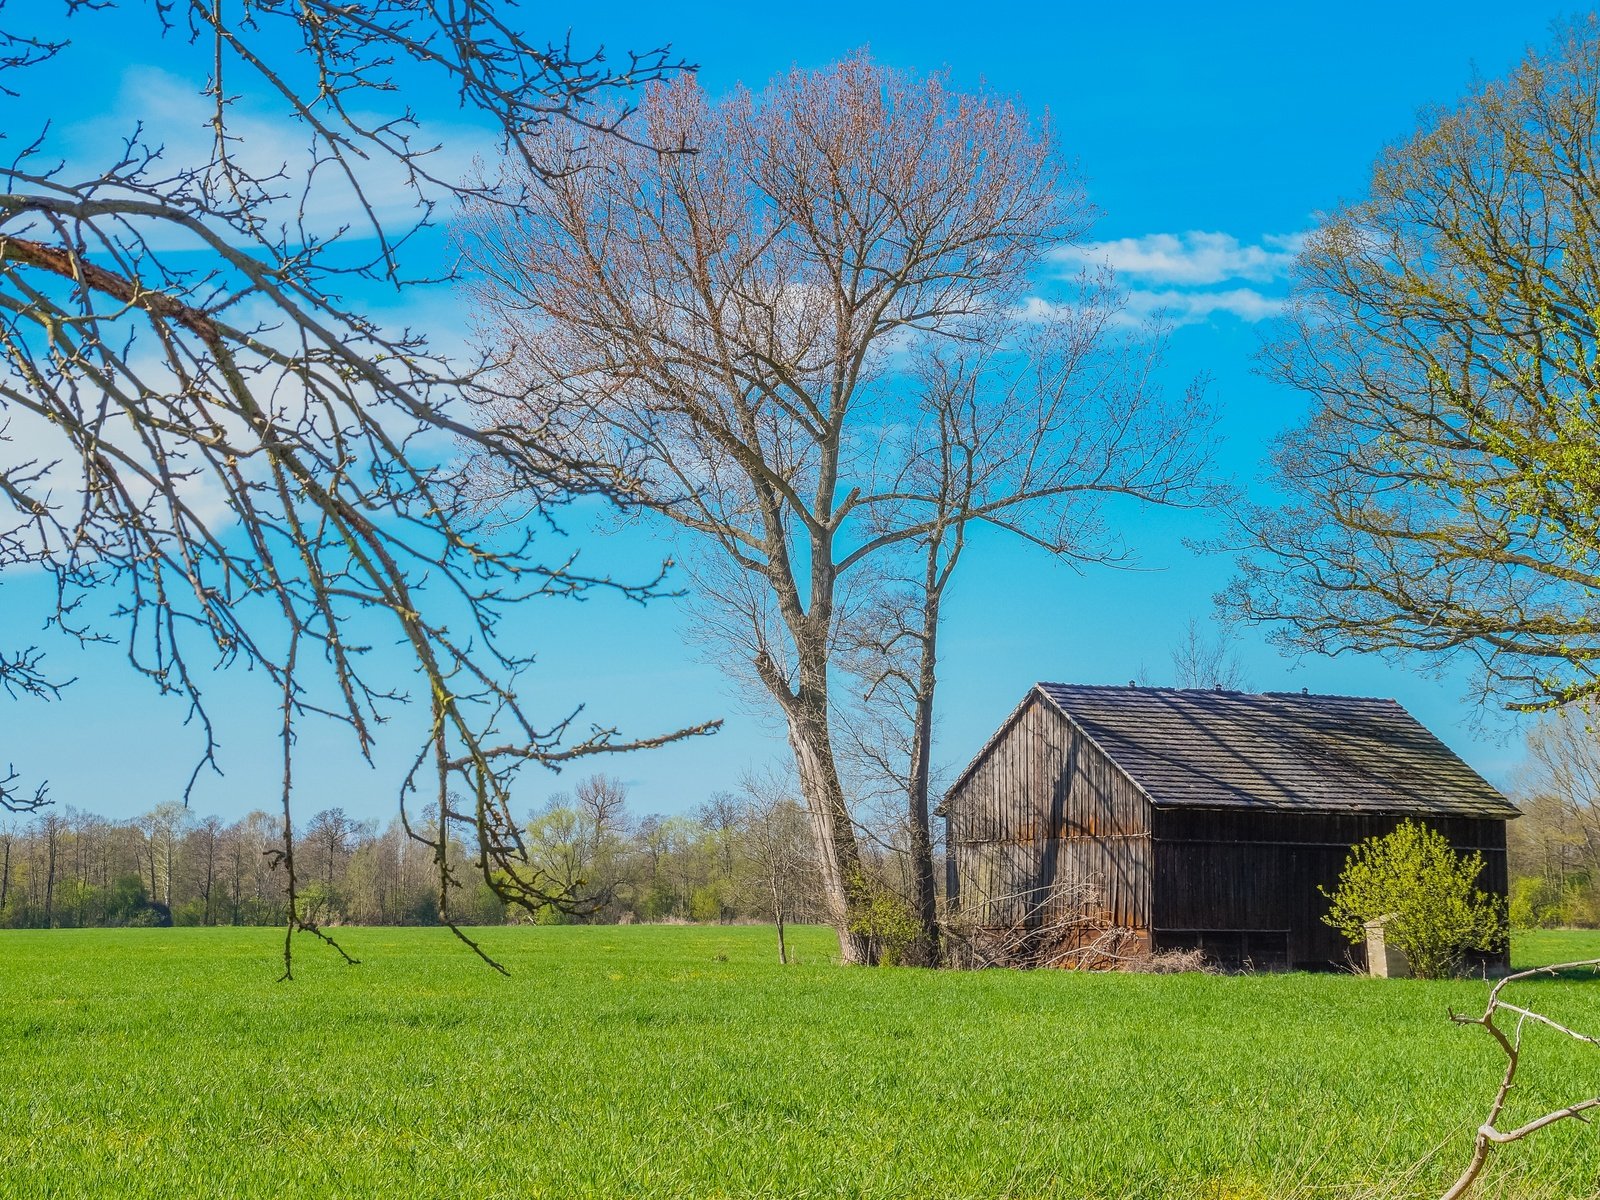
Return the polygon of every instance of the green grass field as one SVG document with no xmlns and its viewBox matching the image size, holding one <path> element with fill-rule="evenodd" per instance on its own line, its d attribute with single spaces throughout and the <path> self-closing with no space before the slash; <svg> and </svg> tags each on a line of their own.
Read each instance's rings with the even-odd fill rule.
<svg viewBox="0 0 1600 1200">
<path fill-rule="evenodd" d="M 513 969 L 509 980 L 489 972 L 440 930 L 350 929 L 344 935 L 363 965 L 348 968 L 306 940 L 296 982 L 275 984 L 274 930 L 0 932 L 0 1194 L 7 1196 L 510 1196 L 1236 1197 L 1432 1195 L 1459 1169 L 1502 1062 L 1483 1031 L 1449 1026 L 1445 1007 L 1482 1009 L 1484 986 L 1301 975 L 1214 977 L 843 969 L 829 963 L 829 932 L 797 930 L 801 965 L 779 968 L 765 928 L 603 927 L 484 929 L 483 941 Z M 1569 1122 L 1503 1153 L 1486 1196 L 1600 1195 L 1600 1129 Z M 1514 1112 L 1600 1092 L 1600 1052 L 1536 1036 Z M 1538 1007 L 1590 1029 L 1600 1027 L 1600 980 L 1526 984 Z M 1600 934 L 1539 934 L 1517 943 L 1519 964 L 1600 954 Z"/>
</svg>

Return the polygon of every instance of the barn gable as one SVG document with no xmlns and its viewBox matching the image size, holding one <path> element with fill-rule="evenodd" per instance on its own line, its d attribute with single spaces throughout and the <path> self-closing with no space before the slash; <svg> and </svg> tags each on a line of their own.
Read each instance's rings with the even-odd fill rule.
<svg viewBox="0 0 1600 1200">
<path fill-rule="evenodd" d="M 1012 925 L 1028 914 L 1046 920 L 1049 911 L 1038 908 L 1057 880 L 1096 879 L 1105 910 L 1118 924 L 1141 930 L 1148 928 L 1150 891 L 1150 807 L 1147 799 L 1046 696 L 1031 691 L 949 793 L 939 811 L 947 819 L 947 887 L 952 896 L 959 895 L 963 911 L 985 924 Z"/>
</svg>

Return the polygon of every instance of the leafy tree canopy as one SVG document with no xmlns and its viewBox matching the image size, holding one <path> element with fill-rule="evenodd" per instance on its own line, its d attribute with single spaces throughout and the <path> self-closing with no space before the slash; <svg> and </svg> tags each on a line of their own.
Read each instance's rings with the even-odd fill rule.
<svg viewBox="0 0 1600 1200">
<path fill-rule="evenodd" d="M 1416 134 L 1380 157 L 1366 198 L 1335 211 L 1309 239 L 1297 266 L 1295 296 L 1285 334 L 1266 354 L 1267 373 L 1311 398 L 1310 420 L 1282 440 L 1275 453 L 1277 484 L 1294 499 L 1281 510 L 1255 509 L 1243 521 L 1249 546 L 1241 576 L 1226 598 L 1236 614 L 1277 625 L 1284 643 L 1297 650 L 1419 651 L 1440 660 L 1463 654 L 1477 660 L 1483 690 L 1519 708 L 1546 708 L 1600 694 L 1600 383 L 1595 346 L 1600 325 L 1600 171 L 1597 167 L 1597 106 L 1600 102 L 1600 28 L 1592 16 L 1564 27 L 1550 49 L 1530 53 L 1509 79 L 1479 83 L 1455 108 L 1429 112 Z"/>
</svg>

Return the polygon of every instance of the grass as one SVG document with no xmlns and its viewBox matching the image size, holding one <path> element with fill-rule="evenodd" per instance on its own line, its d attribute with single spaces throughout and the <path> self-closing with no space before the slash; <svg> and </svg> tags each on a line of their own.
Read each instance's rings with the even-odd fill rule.
<svg viewBox="0 0 1600 1200">
<path fill-rule="evenodd" d="M 830 964 L 827 931 L 795 930 L 802 965 L 780 968 L 764 928 L 611 927 L 484 929 L 483 940 L 514 972 L 507 980 L 483 968 L 439 930 L 353 929 L 344 933 L 363 965 L 349 969 L 304 943 L 296 982 L 276 985 L 273 930 L 66 931 L 0 934 L 0 1196 L 373 1196 L 1238 1197 L 1435 1195 L 1463 1162 L 1502 1062 L 1483 1032 L 1448 1025 L 1445 1008 L 1482 1009 L 1484 985 L 1297 975 L 1161 977 L 843 969 Z M 1600 1131 L 1570 1121 L 1500 1155 L 1486 1196 L 1580 1197 L 1600 1194 Z M 1512 1116 L 1600 1091 L 1600 1051 L 1535 1036 Z M 1589 1029 L 1600 1027 L 1600 981 L 1563 980 L 1523 985 L 1538 1007 Z M 1518 965 L 1600 955 L 1600 934 L 1539 933 L 1516 944 Z"/>
</svg>

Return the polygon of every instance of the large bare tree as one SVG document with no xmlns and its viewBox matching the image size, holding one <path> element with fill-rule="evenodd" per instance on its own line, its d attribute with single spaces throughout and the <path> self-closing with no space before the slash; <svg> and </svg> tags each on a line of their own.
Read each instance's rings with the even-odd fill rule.
<svg viewBox="0 0 1600 1200">
<path fill-rule="evenodd" d="M 1311 398 L 1312 414 L 1275 452 L 1278 480 L 1293 502 L 1281 511 L 1254 511 L 1244 522 L 1251 548 L 1231 603 L 1247 618 L 1277 623 L 1291 647 L 1316 651 L 1420 652 L 1437 660 L 1464 655 L 1479 667 L 1483 690 L 1518 708 L 1542 708 L 1600 695 L 1600 381 L 1594 352 L 1600 311 L 1600 30 L 1592 16 L 1563 27 L 1549 49 L 1531 52 L 1508 79 L 1482 82 L 1454 107 L 1430 112 L 1415 135 L 1382 154 L 1366 198 L 1334 212 L 1310 238 L 1300 259 L 1289 330 L 1266 356 L 1271 375 Z"/>
<path fill-rule="evenodd" d="M 542 169 L 560 176 L 527 207 L 477 206 L 472 253 L 489 281 L 482 294 L 512 390 L 526 397 L 511 408 L 537 440 L 567 447 L 567 457 L 606 464 L 606 486 L 685 531 L 710 633 L 741 660 L 782 715 L 818 840 L 824 883 L 845 962 L 869 961 L 874 948 L 856 920 L 871 891 L 834 745 L 835 661 L 852 610 L 881 593 L 880 563 L 935 538 L 939 562 L 969 525 L 1019 525 L 1025 507 L 1049 508 L 1093 476 L 1098 463 L 1073 461 L 1051 439 L 1092 449 L 1101 432 L 1078 429 L 1059 389 L 1040 398 L 1019 381 L 1008 396 L 1044 421 L 1033 429 L 997 416 L 1008 395 L 984 378 L 1012 348 L 981 349 L 1002 314 L 1019 306 L 1029 272 L 1046 248 L 1083 233 L 1091 216 L 1077 181 L 1061 167 L 1051 133 L 1003 97 L 954 91 L 944 76 L 912 76 L 855 56 L 821 72 L 792 71 L 756 94 L 739 88 L 716 102 L 688 77 L 651 89 L 640 110 L 649 143 L 695 146 L 695 155 L 670 157 L 616 141 L 586 147 L 547 138 Z M 975 410 L 956 397 L 924 402 L 909 364 L 938 342 L 968 347 L 967 377 L 982 394 Z M 992 454 L 952 495 L 934 447 L 941 402 L 957 425 L 976 419 L 977 431 L 950 428 L 949 454 Z M 1061 526 L 1047 521 L 1039 541 L 1054 541 Z"/>
<path fill-rule="evenodd" d="M 898 459 L 902 468 L 892 492 L 909 498 L 904 508 L 887 502 L 876 516 L 885 530 L 916 529 L 875 562 L 880 588 L 844 627 L 845 661 L 857 681 L 860 704 L 846 714 L 854 756 L 877 781 L 889 781 L 902 797 L 910 906 L 921 931 L 917 944 L 906 949 L 907 962 L 930 964 L 939 960 L 937 899 L 930 814 L 939 654 L 944 601 L 968 545 L 969 529 L 984 528 L 1018 539 L 1076 567 L 1129 565 L 1135 552 L 1118 517 L 1118 504 L 1196 505 L 1216 499 L 1220 489 L 1208 478 L 1213 444 L 1203 379 L 1174 395 L 1159 382 L 1166 342 L 1159 328 L 1128 320 L 1122 295 L 1107 271 L 1079 279 L 1069 300 L 997 315 L 924 347 L 911 368 L 912 388 Z"/>
<path fill-rule="evenodd" d="M 436 852 L 441 912 L 456 881 L 447 853 L 452 826 L 469 827 L 481 876 L 506 899 L 534 907 L 560 899 L 558 888 L 528 866 L 506 791 L 512 769 L 618 746 L 604 728 L 563 741 L 571 717 L 536 715 L 515 687 L 526 653 L 500 638 L 499 616 L 520 599 L 599 586 L 566 563 L 541 563 L 527 542 L 495 537 L 460 484 L 451 443 L 462 440 L 519 477 L 543 509 L 564 497 L 526 444 L 482 419 L 491 395 L 482 367 L 372 314 L 365 302 L 440 278 L 441 240 L 428 229 L 436 209 L 463 197 L 461 155 L 439 152 L 439 128 L 526 156 L 516 185 L 473 193 L 481 203 L 515 207 L 545 182 L 530 148 L 547 129 L 567 129 L 563 144 L 619 139 L 624 107 L 603 100 L 675 70 L 665 51 L 608 62 L 524 37 L 492 0 L 412 0 L 374 5 L 292 0 L 154 3 L 114 21 L 110 3 L 8 6 L 0 47 L 5 91 L 35 105 L 33 128 L 7 128 L 12 153 L 0 174 L 0 440 L 0 568 L 42 569 L 54 577 L 57 627 L 83 640 L 122 640 L 131 663 L 160 690 L 184 696 L 205 740 L 200 766 L 216 765 L 204 688 L 212 666 L 238 664 L 264 672 L 281 696 L 282 852 L 292 884 L 284 969 L 295 930 L 317 931 L 292 902 L 295 728 L 309 715 L 347 723 L 362 754 L 413 678 L 428 711 L 425 744 L 402 794 L 427 786 L 444 819 L 414 829 Z M 160 60 L 178 95 L 135 112 L 101 145 L 67 141 L 45 120 L 53 87 L 99 78 L 57 34 L 65 14 L 88 42 L 98 20 L 127 43 L 130 59 Z M 0 686 L 36 693 L 50 685 L 33 653 L 0 655 Z M 395 675 L 367 653 L 376 640 L 399 640 L 410 663 Z M 92 613 L 114 609 L 121 628 Z"/>
</svg>

